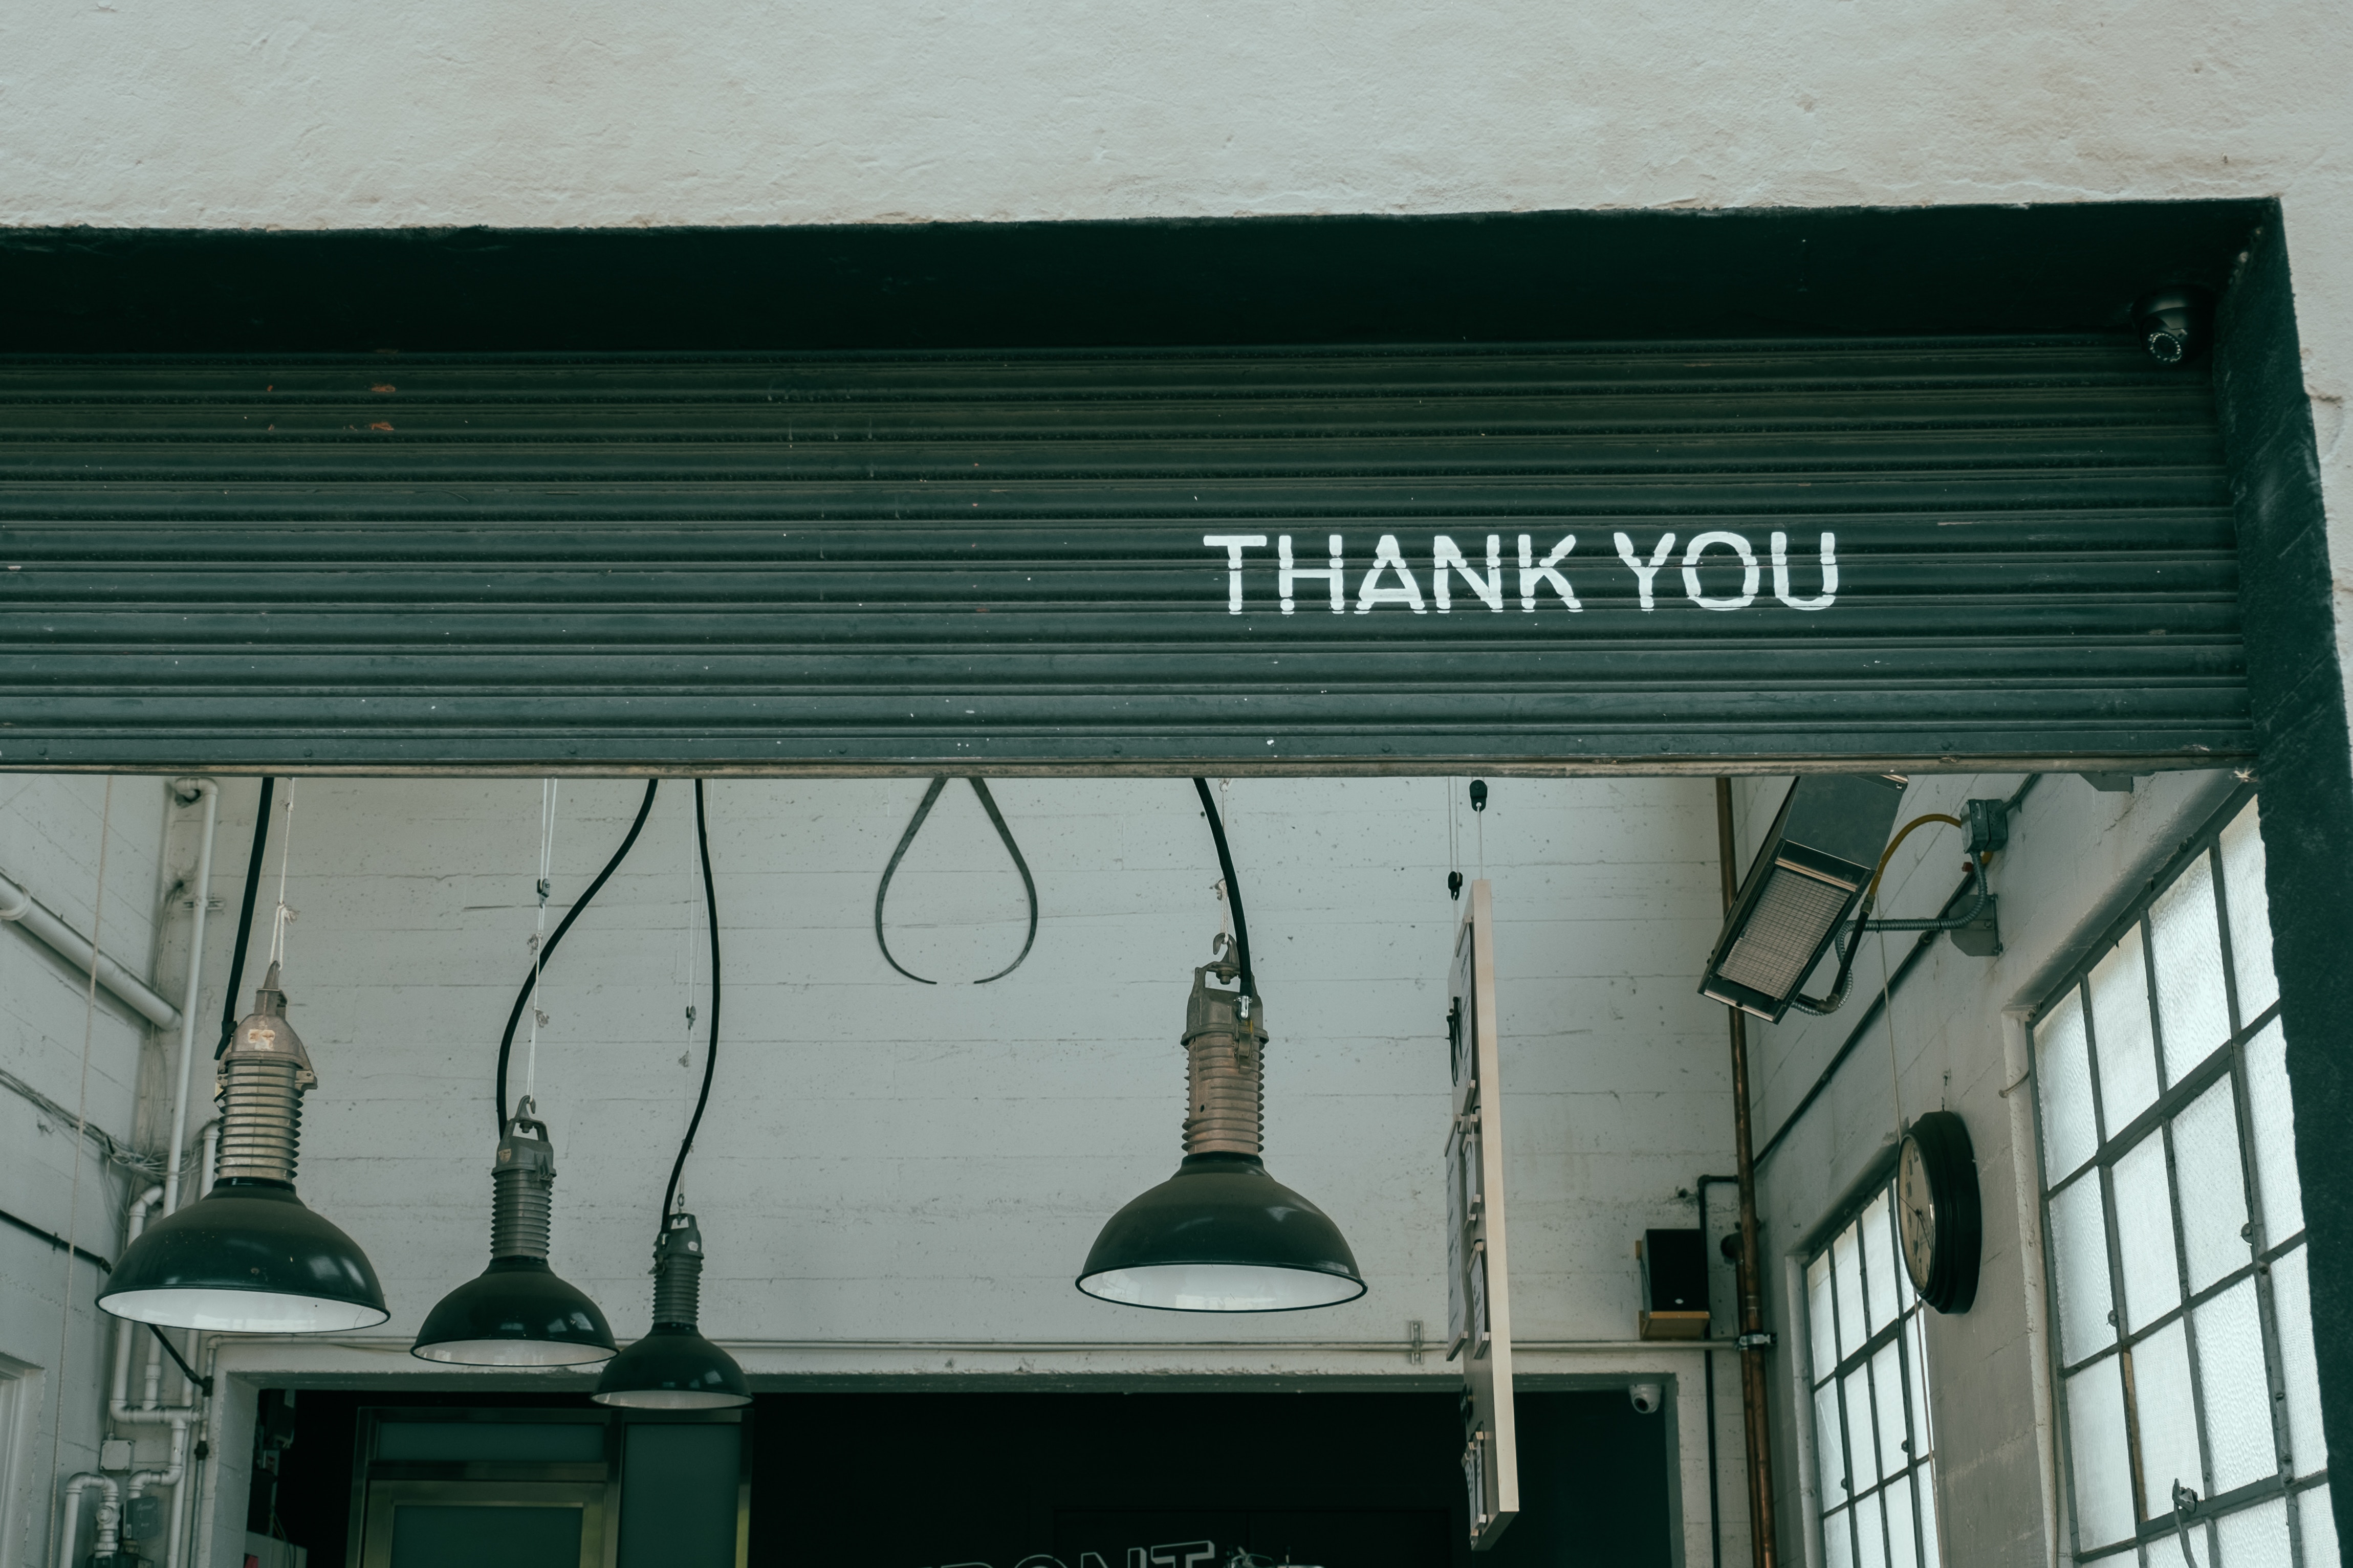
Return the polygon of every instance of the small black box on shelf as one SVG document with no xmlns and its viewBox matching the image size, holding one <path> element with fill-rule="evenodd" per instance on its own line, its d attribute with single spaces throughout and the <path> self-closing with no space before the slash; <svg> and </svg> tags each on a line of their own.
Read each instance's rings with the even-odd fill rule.
<svg viewBox="0 0 2353 1568">
<path fill-rule="evenodd" d="M 1709 1284 L 1703 1233 L 1697 1229 L 1648 1229 L 1635 1249 L 1641 1267 L 1641 1306 L 1638 1315 L 1638 1333 L 1643 1339 L 1704 1339 L 1709 1330 Z"/>
</svg>

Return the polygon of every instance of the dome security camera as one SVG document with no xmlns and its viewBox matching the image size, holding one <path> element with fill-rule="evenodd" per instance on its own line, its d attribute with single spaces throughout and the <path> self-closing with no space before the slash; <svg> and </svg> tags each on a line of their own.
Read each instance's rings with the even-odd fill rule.
<svg viewBox="0 0 2353 1568">
<path fill-rule="evenodd" d="M 2211 301 L 2203 289 L 2186 287 L 2166 289 L 2141 299 L 2133 309 L 2134 324 L 2152 358 L 2163 364 L 2175 365 L 2197 360 L 2210 348 L 2211 337 Z"/>
<path fill-rule="evenodd" d="M 1663 1400 L 1663 1392 L 1662 1384 L 1651 1383 L 1631 1384 L 1628 1390 L 1630 1400 L 1634 1409 L 1639 1413 L 1646 1415 L 1655 1414 L 1661 1409 Z"/>
</svg>

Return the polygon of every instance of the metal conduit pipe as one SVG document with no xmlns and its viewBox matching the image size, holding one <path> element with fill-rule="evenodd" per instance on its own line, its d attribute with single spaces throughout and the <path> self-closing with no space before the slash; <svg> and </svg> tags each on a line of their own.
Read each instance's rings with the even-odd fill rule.
<svg viewBox="0 0 2353 1568">
<path fill-rule="evenodd" d="M 164 1426 L 171 1431 L 171 1447 L 166 1468 L 160 1471 L 138 1471 L 130 1478 L 127 1496 L 133 1499 L 154 1488 L 168 1487 L 174 1492 L 164 1568 L 179 1568 L 188 1500 L 185 1484 L 189 1427 L 197 1420 L 196 1388 L 188 1387 L 185 1405 L 166 1405 L 159 1402 L 163 1342 L 151 1329 L 142 1402 L 134 1406 L 128 1398 L 131 1341 L 145 1324 L 117 1319 L 116 1353 L 106 1415 L 116 1427 Z M 164 1198 L 164 1187 L 151 1187 L 132 1201 L 128 1220 L 126 1247 L 142 1234 L 150 1211 Z M 211 1149 L 214 1132 L 207 1129 L 206 1146 Z M 100 1544 L 101 1553 L 112 1548 Z"/>
<path fill-rule="evenodd" d="M 1765 1349 L 1770 1339 L 1764 1331 L 1752 1136 L 1750 1090 L 1744 1012 L 1732 1006 L 1728 1012 L 1732 1066 L 1739 1228 L 1738 1321 L 1749 1513 L 1754 1568 L 1774 1568 L 1778 1561 Z M 1734 826 L 1731 779 L 1719 776 L 1715 784 L 1724 909 L 1728 912 L 1737 901 L 1739 878 Z"/>
<path fill-rule="evenodd" d="M 179 1011 L 180 1037 L 175 1093 L 168 1152 L 164 1171 L 164 1213 L 170 1214 L 179 1207 L 180 1173 L 185 1152 L 187 1112 L 190 1096 L 212 859 L 218 816 L 218 784 L 212 778 L 175 779 L 172 788 L 183 805 L 202 799 L 204 819 L 192 889 L 192 920 L 187 963 Z"/>
<path fill-rule="evenodd" d="M 132 1342 L 142 1325 L 127 1318 L 113 1319 L 115 1340 L 114 1363 L 107 1413 L 111 1418 L 124 1419 L 119 1413 L 131 1409 L 128 1401 L 129 1377 Z M 163 1198 L 163 1188 L 159 1185 L 149 1188 L 133 1198 L 129 1207 L 126 1222 L 126 1247 L 136 1242 L 143 1232 L 150 1210 Z"/>
<path fill-rule="evenodd" d="M 98 983 L 158 1027 L 169 1028 L 180 1023 L 181 1012 L 113 958 L 97 950 L 93 942 L 38 901 L 21 885 L 0 874 L 0 921 L 12 922 L 85 972 L 95 973 Z"/>
</svg>

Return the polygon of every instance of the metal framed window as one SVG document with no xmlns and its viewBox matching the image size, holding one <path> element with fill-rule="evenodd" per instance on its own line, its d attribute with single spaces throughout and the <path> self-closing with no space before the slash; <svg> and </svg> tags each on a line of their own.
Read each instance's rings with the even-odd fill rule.
<svg viewBox="0 0 2353 1568">
<path fill-rule="evenodd" d="M 1825 1562 L 1831 1568 L 1936 1568 L 1939 1562 L 1932 1433 L 1920 1319 L 1922 1305 L 1903 1266 L 1893 1215 L 1893 1177 L 1806 1263 L 1812 1392 Z"/>
<path fill-rule="evenodd" d="M 2186 1551 L 2199 1568 L 2333 1568 L 2337 1563 L 2314 1359 L 2303 1218 L 2263 880 L 2263 853 L 2251 790 L 2242 790 L 2183 848 L 2070 978 L 2038 1006 L 2030 1023 L 2058 1413 L 2076 1560 L 2166 1565 Z"/>
</svg>

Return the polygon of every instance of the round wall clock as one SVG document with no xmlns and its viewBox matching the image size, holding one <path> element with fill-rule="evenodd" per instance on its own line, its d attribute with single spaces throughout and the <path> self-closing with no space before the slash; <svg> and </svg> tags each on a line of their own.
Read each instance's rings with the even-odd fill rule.
<svg viewBox="0 0 2353 1568">
<path fill-rule="evenodd" d="M 1905 1135 L 1899 1154 L 1895 1188 L 1901 1248 L 1911 1281 L 1925 1302 L 1942 1313 L 1965 1313 L 1972 1304 L 1978 1283 L 1982 1237 L 1978 1183 L 1971 1141 L 1959 1115 L 1940 1110 L 1917 1118 Z"/>
</svg>

